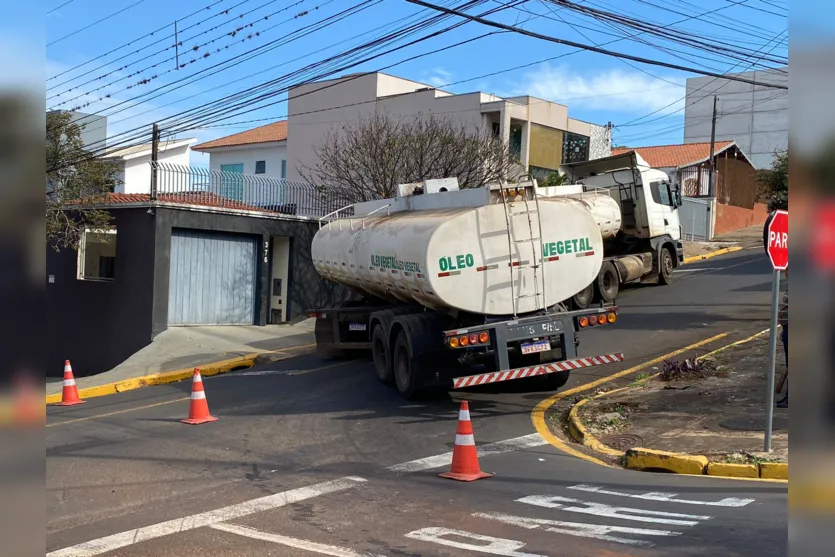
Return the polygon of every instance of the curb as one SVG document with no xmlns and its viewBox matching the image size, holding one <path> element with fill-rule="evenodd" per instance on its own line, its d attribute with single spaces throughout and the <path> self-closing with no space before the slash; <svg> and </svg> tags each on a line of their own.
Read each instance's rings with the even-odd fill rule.
<svg viewBox="0 0 835 557">
<path fill-rule="evenodd" d="M 641 471 L 656 471 L 661 470 L 678 474 L 703 475 L 718 477 L 764 481 L 788 481 L 788 463 L 766 462 L 758 464 L 711 463 L 706 456 L 656 450 L 640 447 L 620 451 L 607 446 L 589 432 L 580 419 L 579 411 L 588 401 L 625 391 L 631 387 L 627 386 L 586 398 L 574 404 L 568 414 L 568 431 L 573 439 L 594 452 L 623 460 L 625 468 Z M 744 339 L 728 344 L 699 357 L 701 359 L 752 340 L 767 332 L 768 329 Z M 655 374 L 638 381 L 643 384 L 661 374 Z"/>
<path fill-rule="evenodd" d="M 731 247 L 723 248 L 706 254 L 693 256 L 688 257 L 683 260 L 682 264 L 686 264 L 704 260 L 721 255 L 738 251 L 745 249 L 741 246 L 733 246 Z"/>
<path fill-rule="evenodd" d="M 217 375 L 239 369 L 253 367 L 256 358 L 264 353 L 254 353 L 239 357 L 197 366 L 186 369 L 182 369 L 163 372 L 132 378 L 121 381 L 79 389 L 79 397 L 84 399 L 110 395 L 150 386 L 166 384 L 192 378 L 194 367 L 199 368 L 202 377 Z M 46 404 L 54 404 L 60 402 L 62 398 L 62 392 L 46 395 Z"/>
</svg>

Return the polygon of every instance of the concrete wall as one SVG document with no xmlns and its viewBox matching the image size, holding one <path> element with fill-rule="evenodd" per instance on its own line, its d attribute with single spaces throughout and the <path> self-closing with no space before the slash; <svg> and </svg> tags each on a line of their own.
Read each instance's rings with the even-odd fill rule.
<svg viewBox="0 0 835 557">
<path fill-rule="evenodd" d="M 686 87 L 685 124 L 684 143 L 710 142 L 714 94 L 718 97 L 718 115 L 716 129 L 716 140 L 734 140 L 756 168 L 770 168 L 775 150 L 787 148 L 788 142 L 789 118 L 789 91 L 710 77 L 688 79 Z M 788 85 L 788 75 L 771 71 L 757 71 L 737 74 L 760 82 Z"/>
<path fill-rule="evenodd" d="M 761 224 L 765 222 L 768 215 L 767 205 L 756 202 L 753 209 L 748 209 L 720 203 L 716 203 L 714 231 L 714 236 L 741 229 L 749 226 Z"/>
<path fill-rule="evenodd" d="M 146 194 L 150 193 L 151 183 L 151 169 L 150 165 L 151 155 L 149 154 L 144 156 L 133 158 L 123 161 L 122 184 L 115 188 L 116 193 L 137 193 Z M 160 162 L 169 163 L 187 167 L 189 166 L 190 155 L 191 151 L 190 146 L 187 145 L 173 149 L 162 150 L 164 144 L 161 144 L 161 149 L 158 156 Z"/>
<path fill-rule="evenodd" d="M 220 171 L 222 165 L 244 163 L 244 173 L 254 175 L 257 161 L 265 161 L 266 165 L 264 176 L 281 178 L 282 161 L 287 161 L 287 141 L 273 143 L 222 148 L 213 150 L 209 153 L 210 159 L 210 169 Z M 286 169 L 289 175 L 289 164 Z"/>
<path fill-rule="evenodd" d="M 47 353 L 47 376 L 58 376 L 62 374 L 64 359 L 71 359 L 75 376 L 85 376 L 109 370 L 152 341 L 152 310 L 154 290 L 154 217 L 142 209 L 123 209 L 113 212 L 117 233 L 115 271 L 115 281 L 86 281 L 77 279 L 77 251 L 63 248 L 59 253 L 47 246 L 46 265 L 48 277 L 54 278 L 54 283 L 47 281 L 46 292 L 48 310 L 46 314 L 48 342 L 43 343 L 43 348 Z"/>
</svg>

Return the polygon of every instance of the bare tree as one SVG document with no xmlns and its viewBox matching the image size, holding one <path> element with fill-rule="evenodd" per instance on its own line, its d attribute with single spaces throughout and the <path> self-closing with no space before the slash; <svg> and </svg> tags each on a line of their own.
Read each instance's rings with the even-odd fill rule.
<svg viewBox="0 0 835 557">
<path fill-rule="evenodd" d="M 106 196 L 119 182 L 120 168 L 115 162 L 98 158 L 93 158 L 84 150 L 80 126 L 72 121 L 71 113 L 53 111 L 46 114 L 46 230 L 48 242 L 57 250 L 61 248 L 76 248 L 85 227 L 97 228 L 107 225 L 111 219 L 110 214 L 98 206 L 106 200 Z"/>
<path fill-rule="evenodd" d="M 429 113 L 406 120 L 378 113 L 367 119 L 345 125 L 339 130 L 331 132 L 315 150 L 318 161 L 311 166 L 301 166 L 298 170 L 305 180 L 318 186 L 343 204 L 393 197 L 398 184 L 417 182 L 429 179 L 457 177 L 461 188 L 476 188 L 506 177 L 513 163 L 508 147 L 501 139 L 488 132 Z"/>
</svg>

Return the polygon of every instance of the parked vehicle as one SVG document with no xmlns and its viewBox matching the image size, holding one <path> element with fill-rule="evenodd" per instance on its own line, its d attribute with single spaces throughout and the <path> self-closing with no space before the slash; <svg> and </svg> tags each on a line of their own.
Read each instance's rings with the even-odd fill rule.
<svg viewBox="0 0 835 557">
<path fill-rule="evenodd" d="M 323 218 L 310 250 L 315 268 L 323 277 L 362 293 L 362 300 L 313 309 L 317 347 L 329 353 L 371 349 L 378 380 L 393 385 L 407 399 L 432 386 L 455 387 L 531 377 L 555 390 L 566 383 L 571 368 L 609 363 L 623 357 L 616 354 L 577 359 L 578 332 L 611 325 L 618 319 L 618 308 L 611 303 L 569 312 L 563 303 L 597 279 L 604 259 L 602 234 L 593 214 L 574 201 L 540 201 L 535 180 L 459 191 L 455 178 L 400 185 L 397 198 L 356 204 Z M 465 375 L 480 365 L 482 373 Z"/>
<path fill-rule="evenodd" d="M 621 285 L 632 282 L 669 285 L 672 281 L 674 269 L 683 263 L 683 248 L 678 208 L 682 205 L 680 190 L 677 185 L 672 185 L 667 174 L 660 170 L 651 168 L 636 152 L 632 151 L 620 155 L 565 165 L 560 169 L 567 176 L 569 185 L 538 188 L 538 196 L 549 201 L 572 202 L 583 207 L 594 216 L 603 237 L 603 260 L 596 279 L 571 297 L 570 304 L 575 309 L 587 308 L 595 299 L 613 302 L 617 297 Z"/>
</svg>

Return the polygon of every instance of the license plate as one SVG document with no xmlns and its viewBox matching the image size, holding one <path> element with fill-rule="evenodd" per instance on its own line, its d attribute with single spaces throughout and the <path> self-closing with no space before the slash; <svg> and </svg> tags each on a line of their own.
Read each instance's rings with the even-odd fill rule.
<svg viewBox="0 0 835 557">
<path fill-rule="evenodd" d="M 522 354 L 530 354 L 534 353 L 545 352 L 551 350 L 551 346 L 549 341 L 545 340 L 546 341 L 539 341 L 531 343 L 526 343 L 521 345 L 521 350 Z"/>
<path fill-rule="evenodd" d="M 366 331 L 367 329 L 367 325 L 363 323 L 349 323 L 349 331 Z"/>
</svg>

